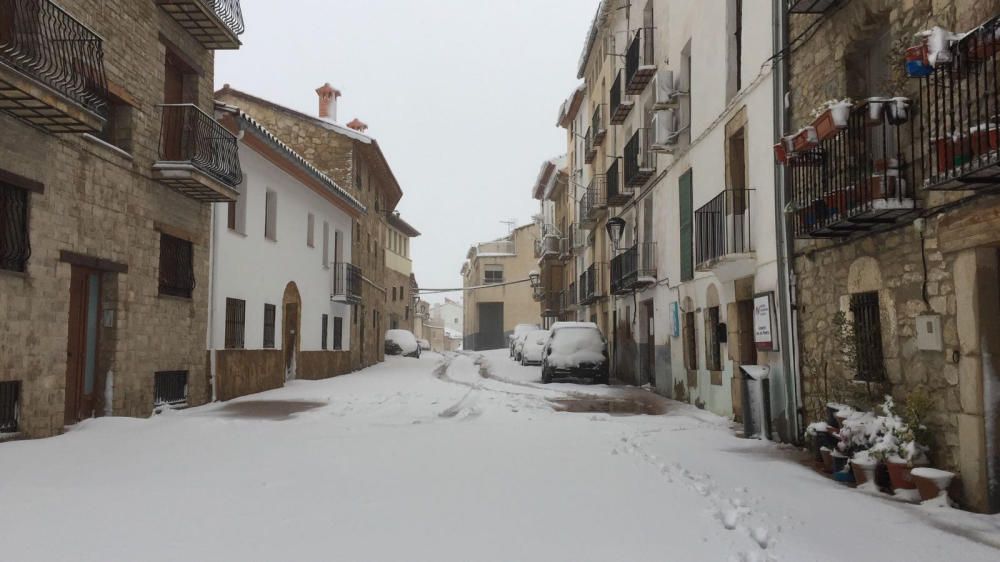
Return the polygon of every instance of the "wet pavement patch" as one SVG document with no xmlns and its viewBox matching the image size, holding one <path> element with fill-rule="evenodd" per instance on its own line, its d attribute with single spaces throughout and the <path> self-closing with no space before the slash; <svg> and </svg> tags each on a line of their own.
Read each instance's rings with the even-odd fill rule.
<svg viewBox="0 0 1000 562">
<path fill-rule="evenodd" d="M 654 399 L 634 398 L 581 397 L 576 398 L 554 399 L 549 399 L 557 411 L 571 413 L 604 413 L 616 416 L 652 415 L 661 415 L 666 413 L 666 409 L 660 401 Z"/>
<path fill-rule="evenodd" d="M 289 419 L 293 415 L 326 406 L 327 402 L 304 401 L 254 400 L 229 403 L 211 413 L 226 417 L 280 421 Z"/>
</svg>

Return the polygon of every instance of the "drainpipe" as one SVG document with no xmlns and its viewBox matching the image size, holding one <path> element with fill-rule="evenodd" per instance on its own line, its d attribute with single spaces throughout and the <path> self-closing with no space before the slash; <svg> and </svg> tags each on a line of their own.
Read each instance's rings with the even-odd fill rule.
<svg viewBox="0 0 1000 562">
<path fill-rule="evenodd" d="M 801 394 L 798 365 L 798 335 L 796 327 L 795 294 L 795 283 L 792 261 L 794 254 L 794 237 L 790 232 L 791 224 L 785 211 L 790 201 L 790 179 L 784 166 L 776 165 L 775 182 L 775 228 L 778 251 L 778 308 L 780 312 L 779 329 L 781 341 L 785 343 L 781 348 L 782 369 L 785 376 L 786 412 L 790 438 L 797 442 L 801 433 Z M 790 87 L 788 71 L 788 21 L 787 4 L 785 0 L 773 0 L 773 47 L 775 53 L 785 53 L 775 62 L 773 72 L 774 138 L 779 140 L 788 128 L 790 113 L 786 100 Z"/>
<path fill-rule="evenodd" d="M 215 293 L 217 281 L 217 268 L 214 262 L 217 254 L 218 235 L 215 231 L 219 204 L 211 204 L 210 227 L 209 265 L 210 269 L 208 294 L 208 316 L 207 347 L 209 351 L 209 360 L 211 395 L 211 402 L 217 402 L 216 365 L 216 352 L 214 342 L 214 315 Z"/>
</svg>

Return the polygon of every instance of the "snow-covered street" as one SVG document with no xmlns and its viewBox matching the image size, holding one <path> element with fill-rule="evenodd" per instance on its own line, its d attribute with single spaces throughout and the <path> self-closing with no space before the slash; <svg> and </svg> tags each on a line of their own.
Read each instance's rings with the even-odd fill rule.
<svg viewBox="0 0 1000 562">
<path fill-rule="evenodd" d="M 794 450 L 735 437 L 727 420 L 633 389 L 538 383 L 540 368 L 515 365 L 502 351 L 444 357 L 428 353 L 420 360 L 395 358 L 363 372 L 320 382 L 296 382 L 281 390 L 143 420 L 118 418 L 87 421 L 60 438 L 0 444 L 0 519 L 4 561 L 340 560 L 351 561 L 539 561 L 922 560 L 994 561 L 1000 558 L 1000 518 L 904 504 L 843 487 L 799 464 Z M 640 408 L 660 415 L 618 415 L 560 411 L 602 409 L 611 402 L 619 412 Z"/>
</svg>

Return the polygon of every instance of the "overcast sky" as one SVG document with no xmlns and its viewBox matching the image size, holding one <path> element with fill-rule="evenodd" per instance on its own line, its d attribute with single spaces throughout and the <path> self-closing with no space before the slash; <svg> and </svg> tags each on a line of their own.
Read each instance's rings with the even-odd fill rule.
<svg viewBox="0 0 1000 562">
<path fill-rule="evenodd" d="M 461 287 L 460 268 L 470 244 L 506 235 L 507 227 L 500 221 L 528 222 L 539 206 L 529 193 L 543 160 L 565 152 L 565 131 L 554 126 L 559 106 L 577 84 L 576 65 L 598 0 L 241 0 L 247 28 L 240 51 L 217 51 L 216 81 L 314 115 L 317 107 L 315 89 L 327 81 L 342 91 L 337 119 L 344 124 L 357 116 L 371 127 L 405 193 L 399 208 L 404 218 L 424 234 L 412 243 L 415 272 L 421 287 Z"/>
</svg>

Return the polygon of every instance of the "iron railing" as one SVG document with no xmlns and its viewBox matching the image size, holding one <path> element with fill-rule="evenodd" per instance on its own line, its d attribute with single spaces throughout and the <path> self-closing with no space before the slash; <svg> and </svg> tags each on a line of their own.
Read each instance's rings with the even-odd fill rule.
<svg viewBox="0 0 1000 562">
<path fill-rule="evenodd" d="M 695 212 L 696 244 L 696 266 L 704 267 L 726 256 L 753 252 L 751 205 L 754 189 L 726 189 Z"/>
<path fill-rule="evenodd" d="M 362 272 L 360 268 L 354 264 L 342 262 L 338 262 L 334 264 L 334 298 L 340 300 L 350 303 L 356 303 L 361 302 L 362 294 Z"/>
<path fill-rule="evenodd" d="M 591 144 L 594 150 L 603 143 L 607 133 L 607 126 L 605 122 L 605 104 L 597 104 L 594 111 L 591 122 L 591 129 L 590 129 L 592 137 Z"/>
<path fill-rule="evenodd" d="M 243 34 L 245 30 L 245 25 L 241 7 L 240 0 L 207 0 L 212 6 L 216 15 L 234 34 L 239 35 Z"/>
<path fill-rule="evenodd" d="M 107 111 L 108 90 L 104 67 L 102 39 L 86 26 L 49 0 L 0 0 L 0 61 L 35 79 L 91 111 L 104 116 Z"/>
<path fill-rule="evenodd" d="M 187 163 L 224 184 L 231 187 L 236 187 L 242 182 L 243 176 L 238 155 L 238 141 L 234 135 L 209 115 L 193 104 L 170 104 L 161 106 L 162 116 L 159 156 L 161 161 Z"/>
<path fill-rule="evenodd" d="M 606 296 L 604 285 L 607 267 L 605 263 L 593 263 L 584 274 L 580 276 L 580 298 L 579 303 L 585 305 L 589 305 Z"/>
<path fill-rule="evenodd" d="M 871 382 L 880 382 L 886 379 L 885 361 L 882 345 L 882 336 L 879 297 L 879 292 L 855 293 L 851 297 L 850 309 L 853 319 L 856 354 L 856 379 Z"/>
<path fill-rule="evenodd" d="M 169 406 L 184 405 L 187 401 L 188 371 L 169 371 L 167 372 L 158 372 L 154 374 L 154 406 L 171 405 Z"/>
<path fill-rule="evenodd" d="M 560 316 L 563 310 L 562 303 L 562 292 L 558 291 L 545 291 L 541 300 L 541 314 L 543 318 L 556 318 Z"/>
<path fill-rule="evenodd" d="M 588 128 L 584 137 L 584 162 L 588 164 L 592 163 L 596 155 L 597 149 L 594 143 L 592 128 Z"/>
<path fill-rule="evenodd" d="M 645 242 L 636 244 L 613 258 L 610 264 L 610 286 L 612 294 L 618 295 L 627 293 L 632 291 L 655 283 L 657 274 L 656 261 L 656 242 Z"/>
<path fill-rule="evenodd" d="M 641 94 L 650 81 L 655 71 L 654 28 L 640 28 L 635 33 L 626 52 L 625 61 L 625 73 L 627 78 L 626 87 L 626 93 L 633 95 Z"/>
<path fill-rule="evenodd" d="M 20 414 L 21 386 L 20 381 L 2 381 L 0 384 L 0 434 L 18 433 Z"/>
<path fill-rule="evenodd" d="M 203 33 L 206 23 L 194 18 L 191 14 L 201 12 L 198 8 L 191 6 L 195 3 L 201 4 L 210 12 L 230 31 L 235 35 L 244 34 L 245 26 L 240 0 L 156 0 L 162 6 L 176 5 L 176 9 L 168 9 L 169 13 L 176 18 L 185 27 L 191 29 L 198 29 L 198 33 Z"/>
<path fill-rule="evenodd" d="M 916 214 L 912 188 L 919 180 L 920 167 L 912 164 L 918 157 L 911 119 L 902 110 L 894 109 L 896 102 L 864 102 L 851 110 L 846 127 L 812 147 L 796 153 L 789 161 L 792 182 L 792 199 L 795 209 L 794 230 L 797 237 L 838 237 L 885 227 Z"/>
<path fill-rule="evenodd" d="M 573 223 L 569 229 L 569 234 L 570 244 L 573 250 L 578 250 L 586 247 L 588 240 L 588 236 L 586 231 L 580 227 L 577 223 Z"/>
<path fill-rule="evenodd" d="M 624 151 L 624 182 L 627 187 L 633 188 L 642 187 L 656 172 L 656 154 L 651 150 L 652 144 L 652 129 L 646 128 L 636 130 L 626 145 Z"/>
<path fill-rule="evenodd" d="M 606 176 L 600 173 L 592 178 L 589 186 L 581 199 L 581 225 L 587 228 L 592 228 L 603 211 L 607 206 Z"/>
<path fill-rule="evenodd" d="M 634 106 L 633 102 L 624 98 L 623 70 L 619 70 L 613 83 L 609 95 L 609 110 L 610 114 L 609 119 L 610 124 L 615 124 L 619 125 L 623 123 Z"/>
<path fill-rule="evenodd" d="M 24 272 L 31 254 L 30 236 L 28 230 L 28 205 L 29 195 L 28 191 L 0 182 L 0 269 L 18 272 Z"/>
<path fill-rule="evenodd" d="M 930 189 L 973 189 L 979 186 L 1000 184 L 1000 34 L 1000 15 L 965 35 L 961 40 L 952 46 L 952 61 L 939 62 L 919 84 L 919 129 L 922 147 L 927 151 L 923 158 L 926 186 Z"/>
<path fill-rule="evenodd" d="M 568 289 L 567 288 L 568 305 L 567 309 L 571 307 L 575 307 L 577 305 L 579 298 L 577 287 L 577 282 L 575 281 L 570 283 Z"/>
<path fill-rule="evenodd" d="M 840 0 L 787 0 L 787 8 L 790 13 L 805 14 L 819 14 L 823 13 L 837 3 Z"/>
<path fill-rule="evenodd" d="M 631 199 L 633 192 L 623 181 L 621 160 L 616 158 L 609 167 L 606 172 L 606 177 L 607 203 L 611 206 L 620 206 L 625 204 Z"/>
</svg>

